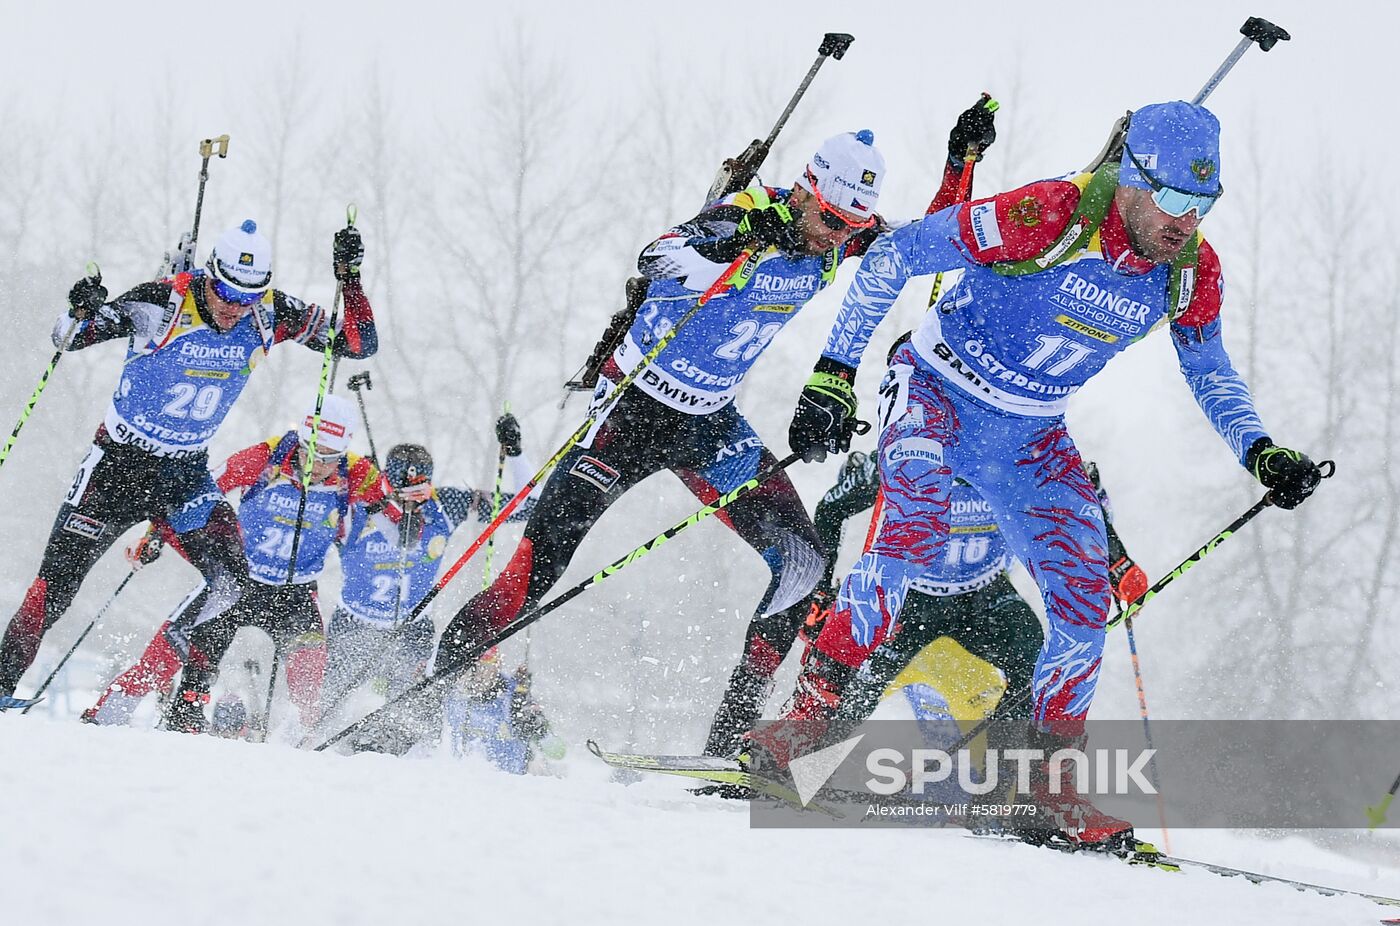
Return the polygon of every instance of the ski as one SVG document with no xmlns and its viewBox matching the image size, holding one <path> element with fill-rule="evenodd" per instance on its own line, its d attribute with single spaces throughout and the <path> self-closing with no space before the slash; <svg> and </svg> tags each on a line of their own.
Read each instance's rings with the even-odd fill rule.
<svg viewBox="0 0 1400 926">
<path fill-rule="evenodd" d="M 30 699 L 11 697 L 0 697 L 0 712 L 13 709 L 27 709 L 43 700 L 43 697 L 28 698 Z"/>
<path fill-rule="evenodd" d="M 970 828 L 966 835 L 972 838 L 993 839 L 1052 849 L 1068 854 L 1099 856 L 1114 858 L 1134 866 L 1150 867 L 1169 872 L 1180 872 L 1181 861 L 1160 852 L 1155 845 L 1132 837 L 1127 837 L 1107 843 L 1091 844 L 1072 842 L 1056 832 L 1022 831 L 992 827 L 980 824 L 975 828 Z"/>
<path fill-rule="evenodd" d="M 814 810 L 840 819 L 844 814 L 815 801 L 804 803 L 796 791 L 787 785 L 754 772 L 738 761 L 706 756 L 648 755 L 611 753 L 603 749 L 591 739 L 585 744 L 592 754 L 614 768 L 671 775 L 746 789 L 756 796 L 770 797 L 788 804 L 799 810 Z"/>
<path fill-rule="evenodd" d="M 1029 845 L 1055 849 L 1069 854 L 1096 855 L 1120 859 L 1134 865 L 1141 865 L 1179 873 L 1185 867 L 1201 869 L 1222 877 L 1241 877 L 1253 883 L 1275 883 L 1326 896 L 1355 896 L 1384 906 L 1400 906 L 1400 899 L 1301 881 L 1213 863 L 1163 854 L 1154 845 L 1132 837 L 1111 845 L 1101 846 L 1084 845 L 1070 842 L 1061 838 L 1043 838 L 1042 834 L 1028 834 L 1005 830 L 989 829 L 967 833 L 969 837 L 1021 842 Z"/>
<path fill-rule="evenodd" d="M 1300 881 L 1238 868 L 1164 854 L 1151 843 L 1131 837 L 1103 845 L 1087 845 L 1071 842 L 1055 833 L 1023 832 L 986 827 L 968 830 L 968 837 L 1022 843 L 1072 854 L 1113 858 L 1131 865 L 1178 873 L 1184 868 L 1197 868 L 1222 877 L 1241 877 L 1253 883 L 1276 883 L 1327 896 L 1345 895 L 1359 897 L 1385 906 L 1400 906 L 1400 899 Z M 804 803 L 791 787 L 754 772 L 738 761 L 701 756 L 619 754 L 606 751 L 590 739 L 586 747 L 595 756 L 615 768 L 685 777 L 718 785 L 746 789 L 754 794 L 774 798 L 801 810 L 815 810 L 837 818 L 846 816 L 833 808 L 815 801 Z M 871 796 L 824 787 L 819 794 L 829 800 L 864 802 Z"/>
<path fill-rule="evenodd" d="M 1400 906 L 1400 898 L 1396 898 L 1305 882 L 1207 862 L 1171 856 L 1162 856 L 1163 860 L 1177 865 L 1202 869 L 1223 877 L 1242 877 L 1254 883 L 1277 883 L 1290 886 L 1300 891 L 1307 891 L 1329 896 L 1341 895 L 1359 897 L 1380 905 L 1391 906 Z"/>
</svg>

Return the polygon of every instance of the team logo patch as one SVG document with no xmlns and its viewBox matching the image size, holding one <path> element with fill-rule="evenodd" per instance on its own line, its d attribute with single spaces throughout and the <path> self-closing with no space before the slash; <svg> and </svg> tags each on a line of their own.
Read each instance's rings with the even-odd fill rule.
<svg viewBox="0 0 1400 926">
<path fill-rule="evenodd" d="M 320 434 L 336 437 L 344 437 L 346 432 L 345 428 L 342 424 L 321 418 L 318 429 L 314 421 L 314 416 L 308 415 L 303 422 L 308 429 L 318 430 Z"/>
<path fill-rule="evenodd" d="M 1027 227 L 1033 227 L 1039 224 L 1041 220 L 1041 204 L 1034 196 L 1027 196 L 1009 208 L 1007 213 L 1008 217 L 1013 223 Z"/>
<path fill-rule="evenodd" d="M 105 523 L 82 515 L 76 512 L 72 512 L 64 523 L 63 530 L 92 540 L 97 540 L 106 528 Z"/>
<path fill-rule="evenodd" d="M 1216 164 L 1213 159 L 1205 158 L 1192 160 L 1190 163 L 1190 168 L 1193 174 L 1201 181 L 1207 181 L 1216 173 Z"/>
<path fill-rule="evenodd" d="M 943 446 L 941 442 L 928 438 L 909 437 L 896 442 L 885 452 L 885 460 L 892 465 L 909 460 L 923 460 L 942 465 L 944 458 Z"/>
<path fill-rule="evenodd" d="M 863 212 L 870 208 L 857 199 L 853 197 L 851 201 L 851 211 Z"/>
<path fill-rule="evenodd" d="M 872 170 L 867 169 L 863 171 L 861 178 L 861 183 L 867 186 L 873 186 L 876 181 L 876 172 Z"/>
<path fill-rule="evenodd" d="M 620 473 L 595 458 L 586 455 L 579 458 L 570 470 L 570 474 L 592 484 L 605 491 L 613 487 L 620 479 Z"/>
<path fill-rule="evenodd" d="M 970 211 L 970 224 L 979 250 L 985 250 L 1002 246 L 1003 240 L 997 218 L 995 201 L 988 201 L 972 207 Z"/>
<path fill-rule="evenodd" d="M 241 252 L 238 260 L 239 266 L 252 266 L 254 262 L 254 255 L 247 252 Z"/>
</svg>

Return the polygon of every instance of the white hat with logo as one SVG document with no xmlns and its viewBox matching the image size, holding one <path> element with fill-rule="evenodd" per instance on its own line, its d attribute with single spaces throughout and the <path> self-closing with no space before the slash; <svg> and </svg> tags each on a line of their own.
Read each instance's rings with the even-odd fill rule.
<svg viewBox="0 0 1400 926">
<path fill-rule="evenodd" d="M 340 396 L 326 395 L 322 403 L 320 425 L 316 442 L 317 454 L 339 454 L 347 451 L 354 432 L 355 408 L 350 401 Z M 304 445 L 310 442 L 315 413 L 314 404 L 307 412 L 298 429 L 298 436 Z"/>
<path fill-rule="evenodd" d="M 827 139 L 813 156 L 797 181 L 797 185 L 818 195 L 828 205 L 867 219 L 874 214 L 885 172 L 885 160 L 874 144 L 874 133 L 866 129 L 852 133 L 843 133 Z"/>
</svg>

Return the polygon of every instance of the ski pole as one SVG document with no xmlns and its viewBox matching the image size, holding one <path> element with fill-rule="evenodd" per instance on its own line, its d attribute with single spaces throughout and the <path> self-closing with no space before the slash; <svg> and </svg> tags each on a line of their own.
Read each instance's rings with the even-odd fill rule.
<svg viewBox="0 0 1400 926">
<path fill-rule="evenodd" d="M 1266 493 L 1259 501 L 1184 561 L 1175 569 L 1149 588 L 1146 592 L 1109 621 L 1106 629 L 1111 629 L 1120 623 L 1135 616 L 1145 604 L 1158 594 L 1170 583 L 1200 562 L 1209 552 L 1222 543 L 1272 503 L 1271 493 Z M 1336 469 L 1334 461 L 1324 460 L 1316 465 L 1323 479 L 1331 478 Z"/>
<path fill-rule="evenodd" d="M 802 458 L 794 453 L 779 461 L 668 529 L 630 551 L 548 602 L 538 606 L 483 640 L 468 647 L 460 656 L 456 665 L 426 677 L 384 705 L 357 721 L 316 747 L 316 751 L 322 751 L 411 699 L 415 699 L 430 688 L 452 680 L 461 674 L 483 653 L 534 623 L 579 595 L 640 559 L 695 524 L 713 515 Z"/>
<path fill-rule="evenodd" d="M 276 638 L 272 635 L 273 653 L 269 673 L 264 709 L 252 723 L 249 730 L 248 741 L 255 743 L 265 743 L 269 734 L 271 713 L 274 705 L 275 686 L 280 664 L 281 649 Z"/>
<path fill-rule="evenodd" d="M 501 506 L 501 491 L 506 454 L 504 445 L 500 445 L 498 449 L 498 457 L 493 494 L 493 507 L 492 511 L 493 519 L 500 514 Z M 489 588 L 492 578 L 492 562 L 494 551 L 494 534 L 486 543 L 486 558 L 483 579 L 483 589 Z M 509 401 L 503 405 L 505 416 L 510 413 Z"/>
<path fill-rule="evenodd" d="M 412 516 L 412 510 L 404 507 L 398 527 L 398 562 L 396 567 L 397 583 L 397 597 L 395 603 L 394 624 L 397 629 L 401 611 L 405 561 Z M 372 382 L 368 370 L 351 376 L 346 387 L 355 392 L 358 402 L 362 421 L 370 448 L 372 460 L 379 469 L 379 462 L 367 414 L 367 408 L 361 388 L 372 390 Z"/>
<path fill-rule="evenodd" d="M 344 285 L 338 280 L 335 293 L 322 360 L 322 366 L 309 440 L 303 449 L 301 491 L 293 534 L 286 584 L 290 585 L 294 579 L 310 482 L 315 460 L 315 455 L 320 429 L 323 404 L 329 389 L 332 364 L 333 347 L 336 337 L 336 328 L 341 309 Z M 347 208 L 347 226 L 354 226 L 357 214 L 356 206 L 352 203 Z"/>
<path fill-rule="evenodd" d="M 1367 806 L 1367 815 L 1369 823 L 1368 828 L 1373 830 L 1386 823 L 1386 814 L 1400 787 L 1400 775 L 1398 775 L 1388 792 L 1376 806 Z"/>
<path fill-rule="evenodd" d="M 957 192 L 957 202 L 967 202 L 970 198 L 975 163 L 981 154 L 981 146 L 975 142 L 967 146 L 960 174 Z M 877 535 L 884 504 L 884 494 L 882 486 L 877 492 L 862 552 L 868 552 L 873 545 Z M 928 306 L 933 307 L 941 293 L 944 274 L 940 272 L 935 275 L 931 289 Z M 980 105 L 993 114 L 997 111 L 1001 105 L 985 91 L 981 94 Z M 934 207 L 937 203 L 937 195 L 929 208 L 930 213 L 935 211 Z"/>
<path fill-rule="evenodd" d="M 13 447 L 22 428 L 32 413 L 64 353 L 68 351 L 79 330 L 79 325 L 76 321 L 61 346 L 56 350 L 28 400 L 18 420 L 0 452 L 0 467 L 4 464 Z M 100 267 L 94 262 L 88 262 L 86 269 L 87 278 L 100 285 L 101 279 Z"/>
<path fill-rule="evenodd" d="M 1155 748 L 1152 740 L 1148 710 L 1135 635 L 1131 618 L 1127 618 L 1124 623 L 1130 652 L 1146 745 L 1150 752 L 1149 765 L 1150 774 L 1156 779 L 1156 800 L 1164 846 L 1167 853 L 1171 853 L 1169 832 L 1167 827 L 1163 794 L 1163 783 L 1155 761 Z M 1115 597 L 1115 610 L 1120 611 L 1121 607 Z"/>
<path fill-rule="evenodd" d="M 855 38 L 851 34 L 826 32 L 819 46 L 817 57 L 765 140 L 754 139 L 743 153 L 737 158 L 726 159 L 717 174 L 708 192 L 706 202 L 712 202 L 726 195 L 745 189 L 753 180 L 779 134 L 828 56 L 840 61 Z"/>
<path fill-rule="evenodd" d="M 398 633 L 427 609 L 433 600 L 462 569 L 503 524 L 557 463 L 564 458 L 622 394 L 665 348 L 685 326 L 712 298 L 735 286 L 742 287 L 752 275 L 762 252 L 749 249 L 736 258 L 678 321 L 672 329 L 661 336 L 643 359 L 617 384 L 611 397 L 589 416 L 545 463 L 496 515 L 477 537 L 433 585 L 403 620 L 399 624 L 399 604 L 402 600 L 402 593 L 393 612 L 393 633 Z M 357 679 L 337 701 L 321 712 L 322 721 L 329 718 L 363 679 Z M 406 515 L 400 523 L 400 549 L 407 544 L 402 534 L 408 519 Z M 307 742 L 304 737 L 300 745 L 304 746 Z M 365 385 L 369 374 L 365 374 Z"/>
<path fill-rule="evenodd" d="M 31 697 L 36 700 L 41 697 L 79 647 L 104 616 L 109 609 L 139 570 L 133 567 L 99 610 L 95 616 L 44 680 Z M 23 708 L 22 714 L 27 714 L 34 705 Z"/>
<path fill-rule="evenodd" d="M 688 322 L 713 298 L 734 287 L 743 287 L 752 275 L 763 252 L 756 249 L 748 249 L 739 255 L 666 334 L 662 335 L 637 365 L 615 387 L 610 398 L 602 402 L 501 510 L 467 549 L 443 574 L 408 616 L 410 621 L 422 613 L 442 590 L 526 498 L 553 467 L 574 448 L 575 444 L 585 436 L 630 386 L 671 342 Z"/>
<path fill-rule="evenodd" d="M 367 415 L 365 400 L 361 390 L 367 390 L 372 391 L 372 383 L 369 371 L 362 371 L 351 376 L 345 385 L 356 395 L 363 425 L 370 450 L 371 458 L 378 470 L 380 464 Z"/>
<path fill-rule="evenodd" d="M 957 202 L 967 202 L 970 198 L 974 169 L 974 165 L 981 155 L 981 145 L 975 142 L 969 144 L 966 150 L 960 174 L 957 195 Z M 940 272 L 935 275 L 928 303 L 930 308 L 936 303 L 941 292 L 944 274 Z M 996 113 L 1001 105 L 985 91 L 981 94 L 980 105 L 991 113 Z M 930 212 L 934 211 L 936 201 L 930 204 Z"/>
<path fill-rule="evenodd" d="M 1272 503 L 1271 495 L 1266 493 L 1262 498 L 1183 561 L 1178 567 L 1162 577 L 1140 597 L 1106 623 L 1105 631 L 1136 615 L 1146 603 L 1198 563 Z M 1024 703 L 1032 698 L 1032 690 L 1028 688 L 1014 696 L 1006 694 L 995 710 L 966 733 L 947 751 L 951 754 L 963 748 L 994 722 L 998 722 Z M 1324 478 L 1330 478 L 1335 471 L 1335 462 L 1328 460 L 1317 464 Z"/>
<path fill-rule="evenodd" d="M 295 576 L 299 548 L 320 426 L 323 404 L 330 385 L 333 349 L 343 296 L 344 285 L 338 279 L 323 353 L 321 373 L 309 439 L 303 450 L 301 489 L 291 545 L 286 584 L 291 585 Z M 264 709 L 251 734 L 254 742 L 265 742 L 269 733 L 271 712 L 274 705 L 275 688 L 281 653 L 277 640 L 273 637 L 273 654 Z M 354 226 L 358 208 L 352 203 L 347 206 L 347 226 Z"/>
</svg>

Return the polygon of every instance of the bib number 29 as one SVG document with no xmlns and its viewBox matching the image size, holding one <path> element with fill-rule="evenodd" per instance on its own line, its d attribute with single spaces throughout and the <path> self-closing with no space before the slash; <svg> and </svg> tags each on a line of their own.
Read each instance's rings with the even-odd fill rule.
<svg viewBox="0 0 1400 926">
<path fill-rule="evenodd" d="M 222 398 L 223 387 L 210 384 L 199 386 L 190 383 L 180 382 L 170 387 L 167 392 L 171 397 L 162 410 L 162 414 L 175 418 L 190 418 L 197 421 L 209 420 L 216 412 Z"/>
</svg>

